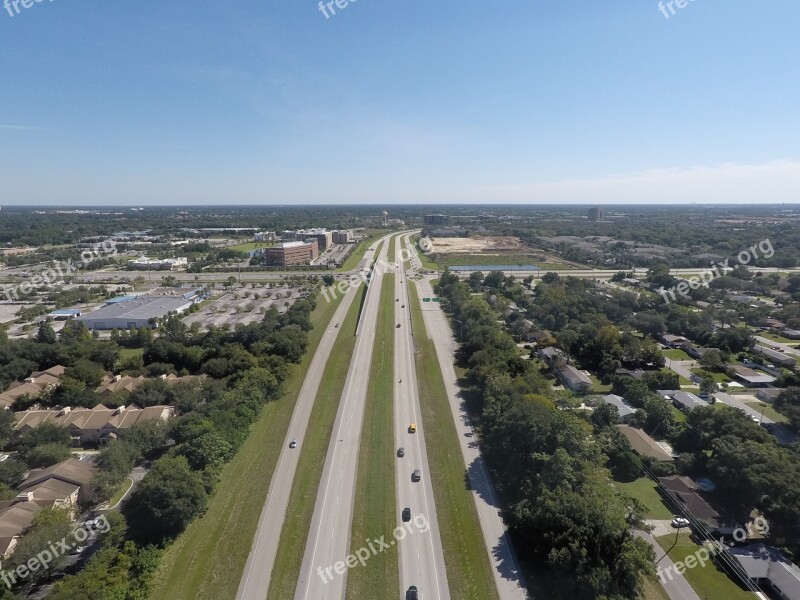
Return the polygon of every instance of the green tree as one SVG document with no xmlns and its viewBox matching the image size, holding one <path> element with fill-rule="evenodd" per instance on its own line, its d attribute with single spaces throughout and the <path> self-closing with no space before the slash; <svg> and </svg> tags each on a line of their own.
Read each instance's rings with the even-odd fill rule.
<svg viewBox="0 0 800 600">
<path fill-rule="evenodd" d="M 159 459 L 133 492 L 122 508 L 123 514 L 127 520 L 131 536 L 140 543 L 159 543 L 172 538 L 181 533 L 190 522 L 204 510 L 207 502 L 207 496 L 201 476 L 190 470 L 186 458 L 179 456 Z"/>
</svg>

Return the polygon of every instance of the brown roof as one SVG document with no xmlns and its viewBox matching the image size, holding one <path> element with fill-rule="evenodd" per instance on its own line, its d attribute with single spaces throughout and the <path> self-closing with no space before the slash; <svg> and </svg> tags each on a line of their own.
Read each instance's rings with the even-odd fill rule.
<svg viewBox="0 0 800 600">
<path fill-rule="evenodd" d="M 725 521 L 717 511 L 712 507 L 699 495 L 697 486 L 691 478 L 683 476 L 672 476 L 668 477 L 662 477 L 658 479 L 664 493 L 685 510 L 689 512 L 696 518 L 713 527 L 724 526 Z"/>
<path fill-rule="evenodd" d="M 19 491 L 25 491 L 49 479 L 53 478 L 80 486 L 89 484 L 97 471 L 96 467 L 89 463 L 74 458 L 70 458 L 55 465 L 42 469 L 32 470 L 19 487 Z"/>
<path fill-rule="evenodd" d="M 49 423 L 79 431 L 100 430 L 105 428 L 126 429 L 136 424 L 161 418 L 171 415 L 172 407 L 162 405 L 141 409 L 135 406 L 112 409 L 100 404 L 93 408 L 81 408 L 73 409 L 68 407 L 61 409 L 24 411 L 15 413 L 16 421 L 15 430 L 34 428 L 44 423 Z"/>
<path fill-rule="evenodd" d="M 660 446 L 656 442 L 653 438 L 643 431 L 626 425 L 617 425 L 618 428 L 628 441 L 631 447 L 637 454 L 655 459 L 664 462 L 673 462 L 674 458 Z"/>
<path fill-rule="evenodd" d="M 51 507 L 57 502 L 63 501 L 80 489 L 80 485 L 57 479 L 52 478 L 46 480 L 27 489 L 25 491 L 31 493 L 33 502 L 43 507 Z"/>
<path fill-rule="evenodd" d="M 109 393 L 123 390 L 129 392 L 134 390 L 146 379 L 142 376 L 134 378 L 129 376 L 108 376 L 107 374 L 104 378 L 100 386 L 94 391 L 97 393 Z"/>
<path fill-rule="evenodd" d="M 7 501 L 0 504 L 0 556 L 4 556 L 8 551 L 14 539 L 20 535 L 26 529 L 31 525 L 36 514 L 41 510 L 41 506 L 34 502 L 27 502 Z"/>
</svg>

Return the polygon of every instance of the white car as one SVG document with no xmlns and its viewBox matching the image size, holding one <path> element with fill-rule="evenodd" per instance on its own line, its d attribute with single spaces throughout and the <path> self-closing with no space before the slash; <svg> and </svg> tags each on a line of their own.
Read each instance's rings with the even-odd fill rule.
<svg viewBox="0 0 800 600">
<path fill-rule="evenodd" d="M 293 449 L 297 447 L 297 441 L 293 439 L 290 443 L 289 446 L 290 449 Z"/>
<path fill-rule="evenodd" d="M 676 517 L 672 520 L 671 525 L 676 528 L 688 527 L 690 524 L 689 520 L 681 517 Z"/>
</svg>

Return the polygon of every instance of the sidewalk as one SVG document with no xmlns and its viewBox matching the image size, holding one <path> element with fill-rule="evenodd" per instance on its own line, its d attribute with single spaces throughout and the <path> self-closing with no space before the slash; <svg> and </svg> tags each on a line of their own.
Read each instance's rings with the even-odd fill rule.
<svg viewBox="0 0 800 600">
<path fill-rule="evenodd" d="M 438 304 L 426 305 L 421 309 L 429 338 L 433 340 L 448 396 L 480 522 L 484 539 L 493 571 L 498 594 L 502 600 L 524 600 L 529 598 L 518 562 L 500 514 L 500 508 L 471 426 L 469 417 L 461 399 L 453 362 L 456 346 L 450 326 Z M 433 296 L 433 291 L 429 279 L 415 282 L 420 296 Z"/>
</svg>

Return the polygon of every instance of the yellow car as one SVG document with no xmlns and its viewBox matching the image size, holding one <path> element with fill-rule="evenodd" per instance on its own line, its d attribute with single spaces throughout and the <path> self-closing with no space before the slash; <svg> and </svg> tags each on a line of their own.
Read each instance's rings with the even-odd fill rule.
<svg viewBox="0 0 800 600">
<path fill-rule="evenodd" d="M 417 427 L 415 423 L 411 423 L 409 426 L 408 431 L 409 429 L 409 433 L 415 433 L 417 429 Z"/>
</svg>

